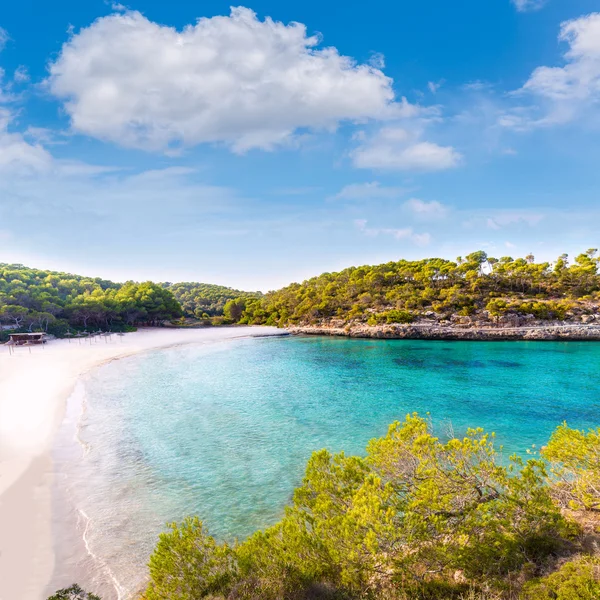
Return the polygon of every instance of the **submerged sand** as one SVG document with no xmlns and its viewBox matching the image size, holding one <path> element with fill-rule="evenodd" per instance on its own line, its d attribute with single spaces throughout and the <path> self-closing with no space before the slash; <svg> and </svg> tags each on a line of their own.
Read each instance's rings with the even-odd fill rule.
<svg viewBox="0 0 600 600">
<path fill-rule="evenodd" d="M 281 329 L 264 327 L 234 327 L 209 329 L 141 329 L 135 333 L 89 341 L 57 340 L 41 346 L 19 348 L 11 355 L 7 347 L 0 345 L 0 600 L 40 600 L 52 576 L 54 565 L 51 523 L 51 488 L 53 469 L 50 453 L 54 437 L 65 414 L 66 401 L 80 376 L 102 363 L 149 350 L 190 343 L 209 343 L 239 337 L 273 335 L 282 335 Z"/>
</svg>

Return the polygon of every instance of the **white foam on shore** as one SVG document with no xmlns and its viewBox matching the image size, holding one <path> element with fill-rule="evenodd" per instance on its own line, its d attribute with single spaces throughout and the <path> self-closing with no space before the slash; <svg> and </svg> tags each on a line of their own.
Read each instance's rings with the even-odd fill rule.
<svg viewBox="0 0 600 600">
<path fill-rule="evenodd" d="M 82 448 L 82 458 L 85 458 L 89 454 L 91 447 L 89 443 L 85 442 L 81 435 L 83 426 L 83 422 L 87 408 L 87 397 L 84 382 L 80 380 L 77 383 L 72 395 L 69 401 L 74 401 L 78 403 L 80 408 L 79 417 L 75 425 L 74 441 Z"/>
<path fill-rule="evenodd" d="M 92 521 L 82 508 L 77 508 L 79 515 L 84 519 L 85 525 L 82 537 L 87 554 L 100 568 L 106 575 L 113 585 L 114 588 L 117 595 L 117 600 L 124 600 L 126 592 L 107 563 L 93 552 L 89 541 L 88 534 Z"/>
</svg>

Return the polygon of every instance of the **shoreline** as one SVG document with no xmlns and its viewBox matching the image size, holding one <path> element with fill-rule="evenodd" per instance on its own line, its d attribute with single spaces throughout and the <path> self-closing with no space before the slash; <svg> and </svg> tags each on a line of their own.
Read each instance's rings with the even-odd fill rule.
<svg viewBox="0 0 600 600">
<path fill-rule="evenodd" d="M 149 351 L 190 344 L 212 343 L 220 340 L 271 335 L 287 335 L 286 331 L 261 327 L 186 329 L 144 328 L 123 337 L 113 336 L 110 341 L 103 339 L 96 341 L 53 340 L 44 346 L 17 349 L 14 355 L 9 354 L 8 349 L 0 345 L 0 600 L 40 600 L 54 573 L 54 551 L 52 535 L 52 498 L 51 491 L 54 475 L 51 453 L 54 439 L 65 416 L 67 401 L 80 378 L 93 369 L 111 361 Z"/>
<path fill-rule="evenodd" d="M 293 335 L 315 335 L 373 339 L 387 339 L 469 341 L 600 341 L 600 325 L 574 324 L 567 323 L 557 324 L 549 324 L 507 327 L 457 326 L 443 326 L 435 324 L 422 323 L 406 325 L 382 325 L 372 326 L 360 324 L 341 327 L 329 325 L 299 326 L 288 327 L 287 331 Z"/>
</svg>

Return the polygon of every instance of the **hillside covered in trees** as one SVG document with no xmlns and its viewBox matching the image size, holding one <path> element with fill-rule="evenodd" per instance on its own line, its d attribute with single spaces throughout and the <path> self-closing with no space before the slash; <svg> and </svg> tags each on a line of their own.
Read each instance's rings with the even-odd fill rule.
<svg viewBox="0 0 600 600">
<path fill-rule="evenodd" d="M 102 279 L 28 268 L 21 265 L 0 264 L 0 324 L 24 330 L 41 330 L 61 335 L 69 328 L 115 330 L 138 325 L 154 325 L 183 318 L 204 324 L 310 325 L 335 323 L 372 325 L 432 321 L 446 323 L 463 322 L 476 325 L 532 320 L 559 321 L 570 319 L 585 322 L 596 319 L 600 305 L 600 258 L 594 248 L 570 260 L 563 254 L 553 263 L 535 261 L 534 257 L 496 259 L 479 250 L 455 261 L 437 258 L 410 261 L 402 260 L 374 266 L 351 267 L 338 273 L 327 273 L 264 295 L 258 292 L 245 292 L 222 286 L 198 283 L 116 283 Z"/>
<path fill-rule="evenodd" d="M 170 291 L 151 282 L 118 284 L 98 278 L 90 278 L 64 273 L 32 269 L 19 265 L 0 264 L 0 324 L 22 330 L 42 330 L 62 335 L 68 328 L 116 330 L 143 324 L 156 325 L 167 319 L 175 319 L 181 316 L 181 307 Z"/>
<path fill-rule="evenodd" d="M 198 283 L 171 283 L 135 282 L 117 283 L 107 280 L 51 271 L 29 268 L 19 264 L 0 264 L 0 325 L 21 330 L 50 332 L 60 336 L 70 329 L 98 329 L 115 331 L 140 325 L 155 325 L 185 317 L 199 320 L 207 324 L 221 323 L 217 319 L 224 316 L 227 323 L 237 321 L 240 316 L 236 309 L 238 299 L 245 302 L 263 297 L 259 292 L 249 293 L 218 285 Z"/>
<path fill-rule="evenodd" d="M 362 323 L 372 325 L 387 323 L 408 323 L 424 319 L 441 321 L 490 322 L 509 321 L 512 317 L 559 321 L 570 317 L 593 318 L 600 304 L 600 260 L 596 249 L 591 249 L 569 261 L 568 255 L 562 255 L 553 263 L 536 261 L 532 255 L 522 258 L 502 257 L 497 259 L 479 251 L 453 261 L 437 258 L 410 261 L 402 260 L 374 266 L 352 267 L 337 273 L 325 273 L 300 284 L 296 283 L 260 298 L 241 298 L 237 301 L 241 323 L 277 325 L 310 325 L 326 323 Z"/>
<path fill-rule="evenodd" d="M 369 442 L 365 458 L 317 451 L 308 462 L 303 483 L 296 491 L 280 522 L 240 543 L 219 543 L 209 535 L 198 517 L 189 518 L 162 534 L 149 564 L 149 584 L 143 600 L 200 600 L 306 600 L 310 599 L 353 600 L 595 600 L 600 597 L 600 546 L 598 510 L 600 503 L 600 430 L 580 431 L 561 425 L 539 455 L 527 459 L 501 457 L 492 436 L 479 429 L 467 431 L 464 437 L 437 438 L 427 420 L 413 414 L 391 426 L 386 436 Z"/>
<path fill-rule="evenodd" d="M 175 295 L 174 296 L 181 306 L 185 316 L 201 319 L 223 315 L 225 306 L 228 301 L 237 299 L 250 300 L 262 297 L 260 292 L 245 292 L 231 288 L 217 285 L 191 282 L 173 283 L 162 284 Z"/>
</svg>

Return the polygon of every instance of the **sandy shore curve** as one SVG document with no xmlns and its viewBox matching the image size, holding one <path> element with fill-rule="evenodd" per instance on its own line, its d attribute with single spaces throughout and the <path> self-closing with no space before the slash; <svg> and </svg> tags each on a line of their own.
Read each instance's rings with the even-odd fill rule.
<svg viewBox="0 0 600 600">
<path fill-rule="evenodd" d="M 56 340 L 42 346 L 16 348 L 16 352 L 9 354 L 8 347 L 0 346 L 0 600 L 41 600 L 45 588 L 52 576 L 54 565 L 51 524 L 51 488 L 53 469 L 50 454 L 54 437 L 65 414 L 66 401 L 80 377 L 91 369 L 109 361 L 151 350 L 186 344 L 203 344 L 241 337 L 285 335 L 284 331 L 269 327 L 228 327 L 224 328 L 188 329 L 146 328 L 122 336 L 100 337 L 90 340 Z"/>
</svg>

